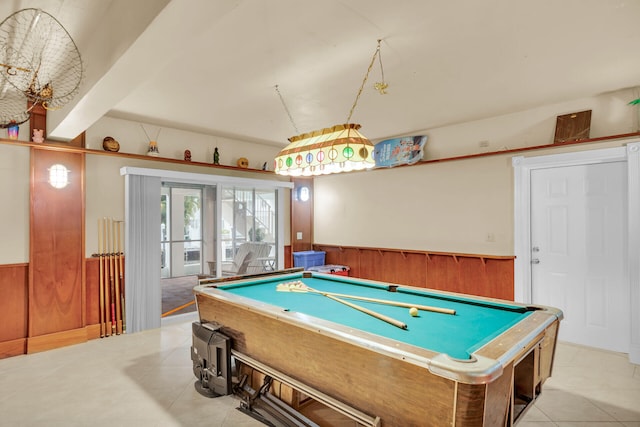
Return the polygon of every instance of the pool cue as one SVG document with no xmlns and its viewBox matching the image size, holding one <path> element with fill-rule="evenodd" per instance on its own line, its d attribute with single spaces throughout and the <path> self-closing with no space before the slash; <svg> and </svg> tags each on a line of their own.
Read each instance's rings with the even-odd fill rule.
<svg viewBox="0 0 640 427">
<path fill-rule="evenodd" d="M 119 270 L 118 255 L 116 252 L 116 222 L 113 220 L 111 229 L 114 253 L 114 258 L 115 296 L 116 329 L 116 334 L 118 335 L 122 333 L 122 328 L 120 296 Z"/>
<path fill-rule="evenodd" d="M 104 284 L 105 306 L 104 305 L 105 321 L 105 336 L 110 336 L 111 334 L 112 326 L 111 325 L 110 312 L 109 308 L 111 299 L 110 295 L 109 274 L 109 259 L 107 239 L 107 219 L 103 217 L 103 227 L 102 231 L 103 235 L 104 248 L 105 250 L 103 260 L 104 258 L 105 277 Z"/>
<path fill-rule="evenodd" d="M 120 292 L 121 302 L 120 307 L 121 305 L 122 328 L 122 332 L 126 334 L 126 322 L 125 299 L 125 292 L 123 266 L 123 253 L 121 241 L 121 228 L 123 228 L 123 221 L 117 221 L 118 226 L 117 237 L 118 262 L 119 264 L 120 286 L 121 286 Z"/>
<path fill-rule="evenodd" d="M 328 298 L 357 310 L 386 322 L 401 329 L 407 329 L 407 325 L 402 322 L 385 315 L 355 304 L 349 302 L 341 299 L 332 295 L 319 291 L 315 291 L 318 293 Z"/>
<path fill-rule="evenodd" d="M 436 312 L 446 314 L 455 315 L 456 311 L 452 309 L 436 307 L 424 305 L 414 304 L 403 302 L 388 300 L 366 297 L 354 295 L 320 291 L 310 288 L 303 284 L 303 286 L 291 285 L 287 286 L 286 290 L 293 292 L 309 292 L 327 294 L 343 298 L 358 300 L 377 303 L 407 308 L 416 308 L 420 310 Z"/>
<path fill-rule="evenodd" d="M 412 308 L 414 307 L 420 310 L 436 312 L 444 314 L 456 315 L 456 312 L 454 309 L 442 308 L 438 307 L 400 302 L 389 300 L 379 299 L 345 294 L 335 293 L 330 293 L 332 295 L 344 298 L 359 300 L 401 307 L 408 308 Z"/>
<path fill-rule="evenodd" d="M 101 228 L 102 230 L 102 222 L 100 218 L 98 218 L 98 246 L 99 268 L 99 310 L 100 332 L 100 336 L 102 339 L 105 335 L 104 308 L 104 281 L 103 258 L 103 246 Z"/>
<path fill-rule="evenodd" d="M 115 292 L 114 269 L 114 253 L 113 242 L 111 238 L 110 230 L 112 229 L 112 220 L 110 217 L 107 221 L 108 225 L 107 230 L 108 237 L 109 263 L 110 294 L 111 308 L 111 325 L 112 335 L 116 335 L 116 324 L 117 322 L 115 308 Z"/>
</svg>

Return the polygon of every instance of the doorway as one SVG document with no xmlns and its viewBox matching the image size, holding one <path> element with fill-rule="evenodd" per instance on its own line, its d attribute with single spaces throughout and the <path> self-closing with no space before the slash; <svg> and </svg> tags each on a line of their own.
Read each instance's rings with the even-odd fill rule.
<svg viewBox="0 0 640 427">
<path fill-rule="evenodd" d="M 221 252 L 214 249 L 220 240 L 221 220 L 220 212 L 222 208 L 220 198 L 209 194 L 210 188 L 234 187 L 270 189 L 276 193 L 276 233 L 275 264 L 273 268 L 280 269 L 284 268 L 284 228 L 284 215 L 278 214 L 284 212 L 285 189 L 292 189 L 293 183 L 265 177 L 259 179 L 131 167 L 123 167 L 120 172 L 125 178 L 125 282 L 127 331 L 135 332 L 158 327 L 163 323 L 161 306 L 162 298 L 159 284 L 161 279 L 161 220 L 159 212 L 163 182 L 179 183 L 185 186 L 204 186 L 204 199 L 201 206 L 203 210 L 201 226 L 204 233 L 201 244 L 200 261 L 200 268 L 204 268 L 202 261 L 221 260 Z M 208 208 L 215 212 L 215 216 L 206 214 Z M 175 258 L 175 251 L 171 256 Z"/>
<path fill-rule="evenodd" d="M 561 308 L 565 316 L 558 338 L 573 343 L 625 353 L 629 353 L 630 309 L 630 288 L 626 272 L 627 248 L 627 196 L 627 177 L 626 162 L 608 162 L 595 164 L 588 164 L 536 169 L 531 171 L 531 303 Z"/>
<path fill-rule="evenodd" d="M 517 156 L 512 159 L 514 170 L 514 250 L 516 257 L 514 265 L 514 295 L 517 302 L 549 304 L 563 309 L 565 317 L 560 326 L 561 340 L 627 352 L 632 363 L 640 363 L 640 223 L 640 143 L 634 141 L 620 147 L 526 158 Z M 586 188 L 590 193 L 569 201 L 573 196 L 559 196 L 568 192 L 570 186 Z M 609 178 L 612 173 L 620 188 L 605 190 L 606 186 L 615 184 L 603 182 L 602 176 Z M 609 342 L 608 332 L 598 331 L 614 324 L 616 342 Z M 615 215 L 601 207 L 613 203 L 622 209 Z M 568 212 L 568 205 L 582 206 L 580 213 L 573 215 Z M 565 242 L 569 258 L 562 260 Z M 554 195 L 565 202 L 551 203 Z M 602 233 L 615 233 L 611 241 Z M 602 273 L 603 264 L 608 266 L 609 274 Z M 615 251 L 605 245 L 616 245 Z M 582 252 L 577 254 L 575 247 L 581 248 Z M 573 327 L 582 328 L 582 332 L 577 332 Z M 625 224 L 610 224 L 613 220 Z M 575 262 L 572 255 L 579 255 Z"/>
<path fill-rule="evenodd" d="M 160 226 L 161 242 L 161 278 L 162 300 L 162 318 L 194 312 L 195 308 L 192 290 L 198 283 L 198 277 L 203 271 L 202 259 L 203 245 L 203 204 L 204 187 L 199 185 L 189 185 L 163 182 L 161 190 L 161 222 Z"/>
</svg>

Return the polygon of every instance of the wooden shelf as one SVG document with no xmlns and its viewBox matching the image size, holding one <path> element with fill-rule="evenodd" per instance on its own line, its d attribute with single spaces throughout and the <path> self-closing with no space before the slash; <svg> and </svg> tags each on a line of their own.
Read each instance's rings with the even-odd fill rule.
<svg viewBox="0 0 640 427">
<path fill-rule="evenodd" d="M 636 137 L 640 137 L 640 132 L 633 132 L 633 133 L 614 135 L 609 136 L 571 141 L 560 143 L 554 143 L 541 145 L 494 151 L 465 155 L 455 156 L 437 159 L 423 160 L 415 164 L 423 164 L 459 160 L 474 158 L 516 153 L 544 149 L 560 148 L 571 145 L 601 142 L 612 140 Z M 403 166 L 413 166 L 411 165 L 400 165 Z"/>
<path fill-rule="evenodd" d="M 19 141 L 0 138 L 0 143 L 33 146 L 39 148 L 43 148 L 83 152 L 90 154 L 117 156 L 122 156 L 131 158 L 165 162 L 169 163 L 188 164 L 196 166 L 226 169 L 240 171 L 256 172 L 270 174 L 274 174 L 274 171 L 265 171 L 260 169 L 244 168 L 240 168 L 235 166 L 217 165 L 202 162 L 188 161 L 177 159 L 158 157 L 153 157 L 145 155 L 116 152 L 110 152 L 99 150 L 70 146 L 66 142 L 46 141 L 43 143 L 36 143 L 25 141 Z M 508 154 L 512 154 L 536 150 L 558 148 L 572 145 L 594 143 L 636 137 L 640 137 L 640 131 L 631 133 L 579 140 L 560 143 L 555 143 L 510 149 L 433 159 L 427 159 L 411 165 L 400 165 L 393 168 L 379 168 L 373 170 L 386 170 L 401 167 L 420 165 L 433 163 L 477 158 Z"/>
<path fill-rule="evenodd" d="M 160 157 L 154 157 L 145 155 L 117 152 L 112 152 L 71 146 L 64 142 L 46 141 L 43 143 L 36 143 L 25 141 L 4 139 L 0 137 L 0 143 L 4 144 L 21 145 L 33 147 L 40 149 L 56 150 L 74 152 L 82 152 L 87 154 L 124 157 L 134 159 L 140 159 L 144 160 L 197 166 L 248 172 L 270 174 L 274 174 L 274 171 L 267 171 L 260 169 L 246 168 L 242 168 L 234 166 L 222 165 L 216 165 L 209 163 L 200 162 Z"/>
<path fill-rule="evenodd" d="M 415 254 L 424 255 L 428 257 L 432 255 L 452 257 L 457 260 L 457 258 L 474 258 L 486 260 L 488 259 L 501 260 L 512 260 L 516 257 L 512 255 L 499 255 L 479 254 L 444 252 L 425 250 L 399 249 L 393 248 L 364 247 L 317 243 L 313 243 L 313 250 L 325 250 L 328 248 L 337 248 L 338 251 L 342 252 L 346 249 L 353 250 L 365 250 L 377 252 L 382 256 L 386 253 L 398 253 L 405 259 L 407 254 Z"/>
</svg>

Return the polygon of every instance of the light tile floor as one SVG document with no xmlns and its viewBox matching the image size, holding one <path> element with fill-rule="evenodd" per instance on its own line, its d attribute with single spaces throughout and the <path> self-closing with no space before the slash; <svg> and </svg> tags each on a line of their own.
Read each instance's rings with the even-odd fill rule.
<svg viewBox="0 0 640 427">
<path fill-rule="evenodd" d="M 19 356 L 0 360 L 0 426 L 26 427 L 31 426 L 71 427 L 76 426 L 104 427 L 125 426 L 199 426 L 244 427 L 264 425 L 237 410 L 239 400 L 231 395 L 207 400 L 195 391 L 190 355 L 192 318 L 180 316 L 159 329 L 94 340 L 86 343 L 35 354 Z M 542 427 L 613 426 L 640 427 L 640 366 L 630 364 L 625 355 L 560 343 L 558 348 L 553 376 L 547 382 L 539 399 L 518 424 L 519 427 Z"/>
</svg>

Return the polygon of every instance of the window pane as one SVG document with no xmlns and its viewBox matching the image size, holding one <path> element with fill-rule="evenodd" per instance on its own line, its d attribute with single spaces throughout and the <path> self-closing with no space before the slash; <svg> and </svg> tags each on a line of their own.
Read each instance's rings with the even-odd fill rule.
<svg viewBox="0 0 640 427">
<path fill-rule="evenodd" d="M 161 277 L 177 277 L 202 273 L 202 215 L 201 211 L 202 197 L 202 187 L 186 187 L 178 185 L 166 184 L 162 187 L 161 206 L 161 250 L 162 270 Z"/>
<path fill-rule="evenodd" d="M 171 255 L 170 244 L 165 242 L 166 243 L 161 243 L 161 278 L 166 278 L 171 277 L 170 265 Z"/>
<path fill-rule="evenodd" d="M 183 262 L 184 275 L 196 275 L 201 273 L 201 249 L 200 242 L 188 241 L 184 243 L 184 264 Z"/>
</svg>

